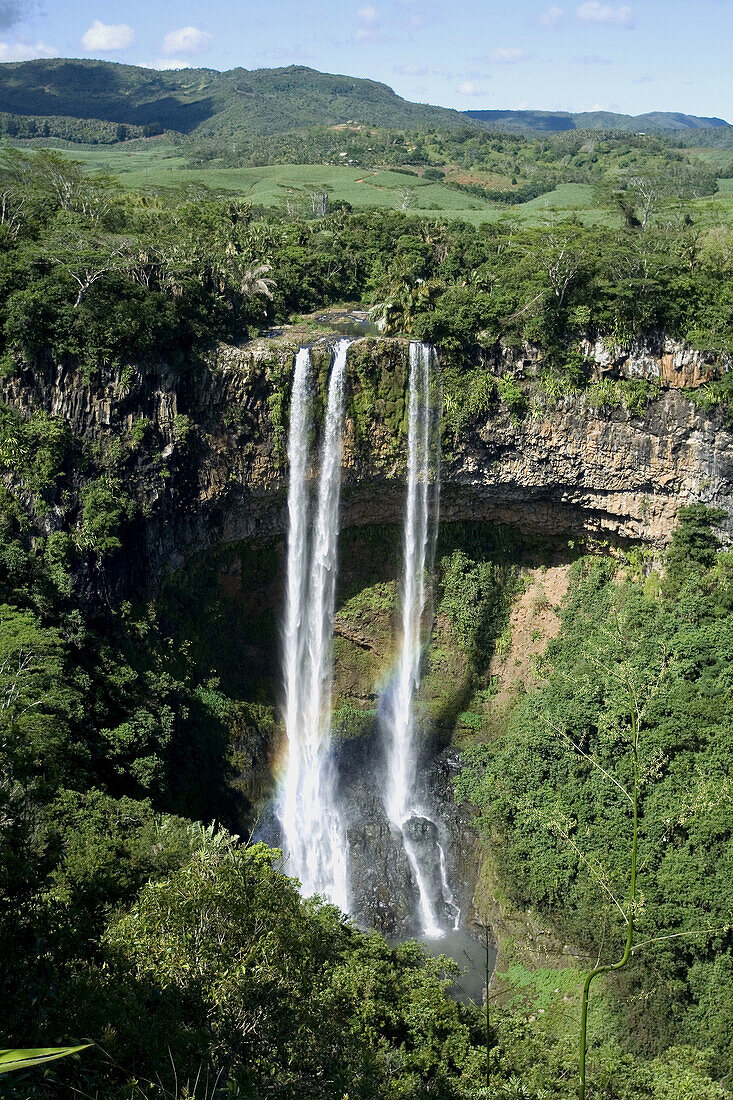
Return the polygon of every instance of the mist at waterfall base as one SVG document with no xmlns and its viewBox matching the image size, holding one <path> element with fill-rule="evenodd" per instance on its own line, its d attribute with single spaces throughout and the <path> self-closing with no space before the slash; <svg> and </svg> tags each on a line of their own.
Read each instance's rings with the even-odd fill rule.
<svg viewBox="0 0 733 1100">
<path fill-rule="evenodd" d="M 456 999 L 464 1003 L 481 1003 L 486 985 L 486 945 L 461 929 L 449 929 L 436 938 L 424 936 L 419 940 L 429 956 L 445 955 L 454 960 L 460 970 L 454 980 L 451 992 Z M 496 958 L 496 950 L 489 944 L 488 973 L 493 973 Z"/>
<path fill-rule="evenodd" d="M 314 424 L 314 380 L 309 348 L 301 348 L 295 358 L 288 442 L 289 475 L 286 601 L 283 631 L 284 713 L 287 753 L 276 802 L 286 873 L 300 880 L 303 896 L 322 895 L 347 913 L 353 912 L 348 840 L 349 813 L 340 800 L 331 733 L 332 645 L 338 548 L 341 467 L 348 340 L 342 338 L 334 346 L 322 440 L 318 455 L 311 446 Z M 451 889 L 446 854 L 449 838 L 446 827 L 437 818 L 421 779 L 421 726 L 416 714 L 423 656 L 429 637 L 432 614 L 430 584 L 438 520 L 440 415 L 431 371 L 433 352 L 429 346 L 411 342 L 409 353 L 407 476 L 401 590 L 401 633 L 395 670 L 380 698 L 378 725 L 384 749 L 385 776 L 380 788 L 383 811 L 407 861 L 414 890 L 412 930 L 418 932 L 430 953 L 451 955 L 462 969 L 454 990 L 457 996 L 481 997 L 485 970 L 484 948 L 460 928 L 461 911 Z"/>
</svg>

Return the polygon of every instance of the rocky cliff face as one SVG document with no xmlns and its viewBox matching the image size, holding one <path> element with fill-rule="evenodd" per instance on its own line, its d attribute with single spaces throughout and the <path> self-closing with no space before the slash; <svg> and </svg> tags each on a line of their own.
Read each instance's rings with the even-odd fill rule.
<svg viewBox="0 0 733 1100">
<path fill-rule="evenodd" d="M 621 350 L 600 343 L 588 348 L 597 377 L 642 377 L 658 382 L 658 392 L 641 415 L 595 407 L 587 392 L 567 394 L 556 401 L 532 398 L 531 413 L 518 420 L 501 403 L 469 423 L 458 439 L 447 441 L 441 510 L 443 520 L 472 519 L 517 524 L 541 534 L 598 535 L 663 544 L 669 538 L 679 506 L 696 500 L 733 512 L 733 433 L 718 414 L 699 413 L 687 393 L 730 365 L 662 340 Z M 184 374 L 164 366 L 142 370 L 105 369 L 91 384 L 66 366 L 51 363 L 25 370 L 3 384 L 0 398 L 26 412 L 43 409 L 66 420 L 76 434 L 93 441 L 103 450 L 145 417 L 152 423 L 151 442 L 124 476 L 140 504 L 140 518 L 125 540 L 129 551 L 124 583 L 154 585 L 192 553 L 222 542 L 281 534 L 285 528 L 286 472 L 284 454 L 291 363 L 296 346 L 309 335 L 294 328 L 273 339 L 260 339 L 241 348 L 221 347 L 204 363 Z M 353 345 L 352 398 L 345 451 L 343 524 L 399 521 L 403 500 L 404 449 L 400 444 L 406 370 L 406 341 L 379 338 L 359 340 Z M 497 351 L 491 372 L 511 376 L 532 393 L 542 357 L 535 348 Z M 329 339 L 317 339 L 314 354 L 324 379 L 329 357 Z"/>
<path fill-rule="evenodd" d="M 595 377 L 639 378 L 674 389 L 694 388 L 716 379 L 733 367 L 733 357 L 727 354 L 723 355 L 693 349 L 660 334 L 655 338 L 643 340 L 639 339 L 622 346 L 607 339 L 599 339 L 594 342 L 582 341 L 580 350 L 592 364 Z"/>
<path fill-rule="evenodd" d="M 567 398 L 558 406 L 517 424 L 504 414 L 477 426 L 456 446 L 456 456 L 446 470 L 442 517 L 464 516 L 469 499 L 473 517 L 529 526 L 542 533 L 585 533 L 664 544 L 669 539 L 680 505 L 698 501 L 730 511 L 733 504 L 733 435 L 719 423 L 700 415 L 688 398 L 677 390 L 663 390 L 641 418 L 619 411 L 603 415 L 589 407 L 583 398 Z"/>
<path fill-rule="evenodd" d="M 122 534 L 123 548 L 105 567 L 105 592 L 118 596 L 127 590 L 151 589 L 195 554 L 219 547 L 219 592 L 234 603 L 233 623 L 260 616 L 270 628 L 240 641 L 235 664 L 274 680 L 279 661 L 274 623 L 280 610 L 287 492 L 286 428 L 293 357 L 299 342 L 313 342 L 313 335 L 296 329 L 237 348 L 223 347 L 184 373 L 165 365 L 103 370 L 92 383 L 63 364 L 49 363 L 26 369 L 1 384 L 0 398 L 26 415 L 41 409 L 64 420 L 88 446 L 93 468 L 79 471 L 66 504 L 59 498 L 40 520 L 48 530 L 74 519 L 73 499 L 85 481 L 120 462 L 118 478 L 138 504 L 138 516 Z M 538 381 L 543 359 L 536 348 L 498 349 L 484 369 L 512 381 L 526 393 L 528 413 L 519 417 L 497 399 L 487 411 L 469 418 L 457 438 L 446 433 L 440 519 L 509 524 L 557 543 L 583 535 L 663 544 L 670 538 L 680 505 L 698 500 L 733 513 L 733 432 L 719 416 L 698 412 L 688 393 L 730 366 L 662 341 L 621 350 L 601 344 L 586 348 L 596 380 L 644 378 L 654 393 L 641 414 L 600 406 L 592 388 L 550 399 Z M 397 563 L 370 546 L 368 529 L 395 523 L 394 552 L 399 558 L 405 475 L 404 419 L 407 372 L 407 342 L 383 338 L 356 340 L 351 351 L 341 524 L 352 529 L 340 576 L 346 594 L 376 585 L 364 622 L 355 608 L 337 615 L 334 725 L 340 741 L 338 760 L 354 874 L 354 911 L 362 922 L 391 934 L 414 932 L 415 887 L 400 844 L 382 811 L 380 737 L 374 718 L 394 636 Z M 430 726 L 438 735 L 424 750 L 425 804 L 438 807 L 442 833 L 425 820 L 413 840 L 435 854 L 438 838 L 446 853 L 459 908 L 470 914 L 475 857 L 469 816 L 452 802 L 450 777 L 458 765 L 450 740 L 470 676 L 439 614 L 435 626 L 437 658 L 426 679 Z M 241 759 L 247 798 L 252 803 L 267 794 L 278 732 L 274 692 L 271 723 L 242 736 Z M 276 542 L 269 593 L 231 548 L 251 539 Z M 327 378 L 331 338 L 316 338 L 313 358 L 322 391 Z M 231 671 L 231 697 L 247 699 L 249 688 Z M 91 569 L 85 587 L 91 602 L 100 597 L 98 578 Z M 135 448 L 124 442 L 134 437 L 145 440 Z M 363 562 L 374 562 L 367 580 Z M 147 421 L 144 436 L 134 430 Z"/>
</svg>

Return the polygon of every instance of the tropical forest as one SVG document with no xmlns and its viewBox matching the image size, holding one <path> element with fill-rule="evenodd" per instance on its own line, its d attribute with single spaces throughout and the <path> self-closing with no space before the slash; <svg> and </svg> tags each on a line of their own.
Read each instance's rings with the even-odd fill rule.
<svg viewBox="0 0 733 1100">
<path fill-rule="evenodd" d="M 288 0 L 253 15 L 224 0 L 200 8 L 0 3 L 0 362 L 0 1099 L 52 1100 L 730 1100 L 733 1087 L 733 132 L 724 58 L 733 16 L 713 0 L 702 0 L 694 29 L 679 5 L 587 3 L 562 9 L 530 0 L 478 20 L 473 0 L 459 0 L 453 14 L 422 0 L 305 12 Z M 689 57 L 688 79 L 654 69 L 651 12 L 666 20 L 669 57 Z"/>
</svg>

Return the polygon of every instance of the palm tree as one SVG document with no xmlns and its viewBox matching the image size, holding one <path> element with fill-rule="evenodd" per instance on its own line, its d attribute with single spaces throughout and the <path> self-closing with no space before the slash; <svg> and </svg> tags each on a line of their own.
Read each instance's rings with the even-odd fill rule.
<svg viewBox="0 0 733 1100">
<path fill-rule="evenodd" d="M 276 286 L 275 280 L 266 277 L 272 269 L 271 265 L 264 263 L 250 264 L 240 275 L 240 290 L 244 298 L 260 296 L 266 297 L 269 301 L 273 299 L 273 290 Z"/>
<path fill-rule="evenodd" d="M 414 331 L 414 322 L 419 313 L 432 311 L 435 300 L 445 289 L 444 281 L 436 278 L 423 279 L 419 278 L 411 282 L 403 278 L 390 284 L 384 298 L 371 312 L 371 316 L 382 332 L 389 333 L 402 332 L 410 334 Z"/>
</svg>

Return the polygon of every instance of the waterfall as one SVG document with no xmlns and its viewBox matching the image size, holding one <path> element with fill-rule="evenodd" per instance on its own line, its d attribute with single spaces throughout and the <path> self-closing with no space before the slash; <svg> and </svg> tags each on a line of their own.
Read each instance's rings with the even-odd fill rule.
<svg viewBox="0 0 733 1100">
<path fill-rule="evenodd" d="M 437 528 L 439 477 L 439 456 L 430 397 L 432 349 L 428 345 L 412 342 L 409 354 L 408 449 L 408 477 L 404 527 L 403 570 L 401 597 L 402 636 L 397 672 L 382 700 L 381 719 L 386 736 L 387 782 L 384 803 L 387 817 L 401 832 L 403 846 L 418 890 L 422 930 L 429 938 L 442 935 L 440 920 L 447 905 L 455 909 L 449 889 L 443 849 L 437 842 L 431 842 L 431 849 L 437 849 L 437 867 L 433 850 L 429 860 L 415 833 L 428 827 L 437 832 L 437 826 L 420 802 L 416 786 L 418 758 L 414 706 L 420 683 L 423 640 L 423 620 L 428 600 L 426 573 L 432 565 L 430 509 L 431 471 L 434 479 L 434 512 L 433 539 Z"/>
<path fill-rule="evenodd" d="M 349 892 L 346 828 L 339 804 L 331 747 L 332 646 L 337 565 L 345 376 L 348 340 L 339 340 L 332 361 L 315 499 L 310 494 L 312 459 L 310 445 L 313 423 L 313 374 L 309 350 L 302 347 L 295 360 L 288 443 L 289 471 L 286 606 L 283 638 L 284 712 L 287 741 L 287 762 L 277 798 L 277 814 L 281 827 L 286 871 L 299 879 L 304 895 L 320 894 L 348 912 Z M 419 743 L 415 707 L 420 685 L 424 627 L 431 591 L 428 580 L 433 564 L 439 500 L 439 431 L 431 398 L 432 348 L 413 341 L 409 350 L 407 489 L 404 523 L 401 599 L 401 635 L 396 672 L 380 703 L 380 722 L 385 738 L 387 780 L 384 792 L 385 814 L 398 832 L 417 893 L 422 933 L 429 938 L 441 937 L 449 924 L 458 929 L 461 911 L 450 888 L 443 828 L 431 817 L 418 781 Z"/>
<path fill-rule="evenodd" d="M 389 819 L 400 828 L 406 819 L 412 803 L 416 763 L 413 702 L 419 684 L 422 646 L 422 622 L 426 599 L 425 570 L 428 541 L 428 487 L 430 460 L 429 386 L 430 349 L 426 345 L 411 343 L 408 416 L 408 482 L 404 529 L 402 599 L 402 640 L 396 679 L 387 702 L 388 754 L 388 770 L 385 806 Z"/>
<path fill-rule="evenodd" d="M 288 502 L 289 523 L 284 641 L 285 723 L 288 748 L 287 764 L 279 795 L 277 812 L 283 835 L 287 872 L 300 879 L 303 895 L 322 894 L 345 911 L 348 906 L 348 885 L 345 831 L 337 803 L 330 740 L 333 624 L 338 542 L 345 371 L 349 339 L 337 342 L 330 377 L 315 512 L 309 540 L 308 446 L 312 417 L 312 373 L 309 349 L 301 348 L 296 356 L 288 445 L 290 476 Z"/>
</svg>

